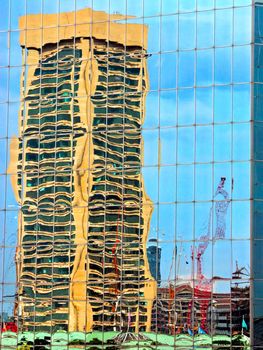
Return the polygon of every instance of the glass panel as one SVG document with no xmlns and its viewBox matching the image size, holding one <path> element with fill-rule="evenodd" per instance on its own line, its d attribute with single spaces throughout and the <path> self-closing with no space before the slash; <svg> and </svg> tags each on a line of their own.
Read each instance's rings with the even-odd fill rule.
<svg viewBox="0 0 263 350">
<path fill-rule="evenodd" d="M 162 0 L 162 14 L 170 14 L 177 13 L 178 11 L 178 1 L 180 0 L 175 0 L 171 2 L 170 0 Z M 134 0 L 130 0 L 132 1 Z"/>
<path fill-rule="evenodd" d="M 21 26 L 21 24 L 19 24 L 19 18 L 20 16 L 24 16 L 27 14 L 25 13 L 30 13 L 28 7 L 27 9 L 27 4 L 26 0 L 24 0 L 17 2 L 14 0 L 8 0 L 10 1 L 5 1 L 5 4 L 3 8 L 5 9 L 5 6 L 9 6 L 8 5 L 9 2 L 10 10 L 10 19 L 9 26 L 10 26 L 12 30 L 20 29 L 24 29 L 25 27 L 26 26 Z M 8 18 L 8 16 L 6 12 L 6 18 L 2 20 L 4 21 L 3 23 L 7 22 Z M 0 20 L 1 23 L 3 21 L 1 20 Z M 3 11 L 2 13 L 4 13 L 4 10 Z"/>
<path fill-rule="evenodd" d="M 177 154 L 176 150 L 177 146 L 176 137 L 177 130 L 174 128 L 170 128 L 172 129 L 164 129 L 160 131 L 160 138 L 161 142 L 160 146 L 161 152 L 160 158 L 161 156 L 161 161 L 160 159 L 161 164 L 175 164 L 176 162 L 176 154 Z"/>
<path fill-rule="evenodd" d="M 162 56 L 158 54 L 154 54 L 148 58 L 149 70 L 150 89 L 153 90 L 158 90 L 160 82 L 159 83 L 160 77 L 159 79 L 160 73 L 160 56 Z"/>
<path fill-rule="evenodd" d="M 209 164 L 199 164 L 196 166 L 195 183 L 195 200 L 198 201 L 206 201 L 211 200 L 212 196 L 212 166 Z M 202 218 L 202 222 L 195 226 L 201 228 L 203 224 L 204 218 Z M 204 215 L 205 211 L 202 207 L 202 216 Z M 207 213 L 209 213 L 209 210 L 207 210 Z"/>
<path fill-rule="evenodd" d="M 215 50 L 215 84 L 230 84 L 232 76 L 231 77 L 232 59 L 232 49 L 230 48 L 221 48 Z"/>
<path fill-rule="evenodd" d="M 212 127 L 208 126 L 202 126 L 196 128 L 196 162 L 208 162 L 212 160 L 212 150 L 213 138 Z"/>
<path fill-rule="evenodd" d="M 249 239 L 250 237 L 250 206 L 249 202 L 235 201 L 232 204 L 232 233 L 233 237 L 243 239 Z M 244 253 L 246 253 L 245 250 Z"/>
<path fill-rule="evenodd" d="M 197 47 L 200 48 L 206 48 L 213 47 L 214 41 L 214 12 L 212 11 L 205 11 L 203 12 L 197 12 Z"/>
<path fill-rule="evenodd" d="M 174 88 L 176 87 L 176 83 L 177 61 L 177 54 L 175 53 L 168 53 L 166 54 L 162 54 L 161 57 L 161 88 L 166 88 L 164 89 L 170 88 Z"/>
<path fill-rule="evenodd" d="M 173 90 L 170 90 L 166 91 L 161 91 L 160 94 L 160 126 L 175 126 L 177 121 L 177 92 Z M 155 109 L 152 114 L 151 117 L 153 116 L 157 109 Z"/>
<path fill-rule="evenodd" d="M 217 10 L 215 13 L 215 45 L 218 46 L 227 46 L 232 44 L 233 23 L 233 10 L 231 9 L 226 9 L 222 10 Z M 224 2 L 222 1 L 218 1 L 222 4 Z M 225 0 L 228 1 L 230 0 Z"/>
<path fill-rule="evenodd" d="M 213 116 L 213 89 L 211 88 L 199 88 L 197 89 L 196 90 L 196 123 L 199 124 L 207 124 L 212 122 Z"/>
<path fill-rule="evenodd" d="M 192 201 L 194 197 L 194 191 L 193 170 L 193 166 L 191 165 L 181 165 L 177 167 L 177 199 L 179 202 L 183 202 Z"/>
<path fill-rule="evenodd" d="M 172 166 L 164 166 L 166 167 L 161 167 L 160 172 L 160 199 L 159 197 L 160 202 L 165 202 L 163 203 L 171 202 L 175 202 L 176 194 L 176 188 L 174 185 L 176 177 L 176 167 Z"/>
<path fill-rule="evenodd" d="M 195 48 L 196 44 L 196 16 L 193 12 L 188 14 L 183 14 L 179 15 L 179 49 L 188 49 Z"/>
<path fill-rule="evenodd" d="M 232 119 L 232 90 L 231 86 L 216 86 L 215 88 L 214 103 L 214 118 L 215 122 L 230 122 Z"/>
<path fill-rule="evenodd" d="M 14 31 L 16 32 L 10 32 L 10 37 L 9 35 L 10 41 L 9 45 L 10 49 L 10 65 L 13 66 L 18 66 L 22 65 L 22 58 L 21 51 L 19 47 L 19 36 L 24 35 L 24 33 L 19 31 Z"/>
<path fill-rule="evenodd" d="M 236 8 L 234 11 L 234 44 L 239 45 L 244 44 L 248 44 L 252 41 L 251 34 L 251 9 L 247 7 L 243 7 L 245 8 Z"/>
<path fill-rule="evenodd" d="M 178 75 L 179 73 L 179 78 L 178 85 L 181 87 L 190 87 L 194 86 L 194 82 L 195 64 L 195 52 L 193 51 L 186 52 L 188 51 L 184 52 L 180 52 L 179 55 L 179 70 Z"/>
<path fill-rule="evenodd" d="M 190 11 L 194 11 L 196 6 L 196 0 L 179 0 L 179 10 L 183 12 Z"/>
<path fill-rule="evenodd" d="M 194 160 L 194 129 L 191 127 L 180 127 L 178 130 L 178 162 L 181 163 L 186 163 L 193 162 Z"/>
<path fill-rule="evenodd" d="M 178 48 L 178 15 L 170 16 L 172 15 L 168 16 L 162 16 L 161 19 L 161 51 L 176 51 Z M 167 36 L 167 32 L 172 33 L 172 36 Z M 156 31 L 155 33 L 155 38 L 156 36 Z"/>
<path fill-rule="evenodd" d="M 144 23 L 150 27 L 152 29 L 149 31 L 148 38 L 148 49 L 149 53 L 156 53 L 160 52 L 161 48 L 160 44 L 161 30 L 161 26 L 160 17 L 152 17 L 150 18 L 146 18 L 144 19 Z M 134 21 L 135 20 L 131 21 L 134 22 Z M 140 21 L 141 23 L 143 22 L 141 21 Z"/>
<path fill-rule="evenodd" d="M 217 161 L 226 161 L 231 159 L 231 149 L 232 131 L 231 124 L 228 124 L 224 125 L 216 125 L 214 128 L 214 160 Z"/>
<path fill-rule="evenodd" d="M 216 4 L 216 8 L 220 8 L 231 7 L 233 6 L 233 0 L 215 0 Z"/>
<path fill-rule="evenodd" d="M 193 221 L 194 217 L 193 212 L 194 214 L 194 207 L 192 203 L 180 203 L 178 204 L 177 205 L 177 229 L 178 235 L 177 240 L 192 240 L 193 238 L 193 234 L 194 226 Z"/>
<path fill-rule="evenodd" d="M 114 13 L 118 12 L 122 14 L 126 14 L 131 16 L 142 17 L 143 17 L 143 1 L 141 2 L 135 2 L 131 0 L 127 0 L 126 2 L 122 2 L 114 0 L 110 0 L 110 4 L 111 12 Z M 87 7 L 93 7 L 97 4 L 93 4 L 92 5 L 92 0 L 89 0 L 91 3 L 90 5 L 87 3 L 86 4 Z M 79 7 L 83 9 L 83 2 L 81 5 L 81 1 L 84 1 L 82 0 L 78 0 L 80 3 Z M 87 2 L 89 1 L 87 0 L 85 1 Z"/>
<path fill-rule="evenodd" d="M 6 32 L 0 32 L 0 42 L 3 49 L 3 52 L 0 57 L 0 66 L 4 67 L 9 65 L 9 34 L 6 30 Z"/>
<path fill-rule="evenodd" d="M 146 104 L 146 118 L 144 124 L 144 128 L 154 128 L 158 127 L 159 121 L 159 116 L 157 112 L 159 111 L 159 105 L 158 92 L 154 91 L 150 91 L 147 95 Z M 167 113 L 165 113 L 165 111 L 159 113 L 162 115 L 166 116 L 169 110 L 171 109 L 167 108 Z M 162 99 L 160 99 L 161 108 L 162 108 Z M 167 119 L 170 119 L 168 113 Z M 167 103 L 163 104 L 166 105 L 166 104 Z"/>
<path fill-rule="evenodd" d="M 236 160 L 249 160 L 250 158 L 250 130 L 248 126 L 250 124 L 248 123 L 240 124 L 233 124 L 233 158 Z M 246 142 L 249 142 L 249 145 L 246 145 Z"/>
<path fill-rule="evenodd" d="M 150 166 L 151 165 L 157 165 L 158 163 L 158 134 L 157 130 L 144 130 L 144 158 L 144 165 Z"/>
<path fill-rule="evenodd" d="M 194 123 L 194 115 L 195 115 L 194 111 L 195 107 L 194 94 L 194 89 L 182 89 L 178 90 L 178 124 L 181 125 L 190 125 Z"/>
<path fill-rule="evenodd" d="M 197 0 L 197 10 L 206 10 L 214 8 L 214 0 Z"/>
<path fill-rule="evenodd" d="M 233 59 L 234 57 L 233 66 L 233 81 L 237 83 L 246 82 L 250 82 L 251 79 L 250 74 L 251 69 L 250 68 L 250 62 L 251 50 L 250 46 L 246 45 L 246 46 L 235 47 L 233 50 Z M 242 63 L 242 70 L 240 70 L 240 66 Z"/>
<path fill-rule="evenodd" d="M 156 0 L 154 3 L 150 0 L 145 0 L 143 1 L 144 11 L 144 15 L 145 17 L 150 16 L 155 16 L 160 15 L 161 9 L 161 0 Z"/>
<path fill-rule="evenodd" d="M 250 191 L 249 186 L 251 179 L 250 170 L 250 166 L 249 162 L 244 162 L 240 163 L 234 163 L 233 166 L 233 199 L 244 199 L 248 200 L 250 195 L 249 196 Z"/>
<path fill-rule="evenodd" d="M 251 104 L 250 100 L 251 94 L 251 89 L 249 84 L 244 84 L 240 85 L 234 85 L 233 92 L 233 120 L 236 121 L 249 121 L 251 117 Z"/>
<path fill-rule="evenodd" d="M 196 74 L 196 82 L 197 86 L 203 86 L 212 85 L 213 81 L 213 59 L 214 54 L 213 50 L 204 50 L 200 51 L 197 51 L 197 55 Z"/>
<path fill-rule="evenodd" d="M 9 27 L 10 28 L 9 24 L 10 14 L 10 0 L 6 0 L 2 5 L 2 10 L 0 16 L 0 30 L 3 31 L 8 31 Z"/>
</svg>

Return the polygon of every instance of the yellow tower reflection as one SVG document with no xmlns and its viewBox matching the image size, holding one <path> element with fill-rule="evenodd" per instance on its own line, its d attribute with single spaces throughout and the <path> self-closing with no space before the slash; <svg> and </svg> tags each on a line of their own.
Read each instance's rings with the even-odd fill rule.
<svg viewBox="0 0 263 350">
<path fill-rule="evenodd" d="M 71 331 L 113 330 L 150 331 L 152 306 L 156 293 L 156 282 L 150 273 L 146 250 L 146 244 L 153 205 L 145 191 L 141 170 L 143 162 L 143 144 L 141 128 L 144 120 L 146 94 L 148 87 L 148 79 L 146 62 L 147 26 L 124 23 L 124 17 L 85 9 L 80 11 L 53 15 L 32 15 L 20 18 L 21 38 L 25 68 L 21 78 L 21 105 L 19 123 L 19 137 L 11 142 L 11 163 L 9 168 L 16 197 L 21 206 L 17 255 L 18 308 L 16 312 L 24 330 L 52 330 L 63 329 Z"/>
</svg>

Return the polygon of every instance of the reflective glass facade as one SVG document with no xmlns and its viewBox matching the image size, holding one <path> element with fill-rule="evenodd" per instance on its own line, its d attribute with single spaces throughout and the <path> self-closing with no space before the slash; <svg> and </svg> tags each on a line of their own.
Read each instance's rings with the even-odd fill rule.
<svg viewBox="0 0 263 350">
<path fill-rule="evenodd" d="M 263 4 L 248 0 L 22 0 L 3 0 L 0 15 L 0 107 L 1 113 L 0 142 L 0 257 L 1 261 L 0 307 L 1 349 L 52 349 L 128 349 L 259 348 L 263 347 L 262 206 L 262 87 L 262 56 Z"/>
</svg>

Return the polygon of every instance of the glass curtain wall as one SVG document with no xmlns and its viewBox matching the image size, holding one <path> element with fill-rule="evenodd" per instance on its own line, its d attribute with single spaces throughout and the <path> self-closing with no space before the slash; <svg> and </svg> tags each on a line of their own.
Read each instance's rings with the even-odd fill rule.
<svg viewBox="0 0 263 350">
<path fill-rule="evenodd" d="M 261 296 L 260 200 L 261 114 L 260 65 L 261 49 L 261 6 L 255 9 L 250 0 L 22 0 L 3 0 L 0 16 L 0 102 L 1 116 L 0 139 L 0 221 L 1 231 L 0 260 L 0 318 L 2 346 L 42 345 L 68 349 L 73 344 L 87 349 L 104 347 L 131 348 L 136 345 L 146 348 L 164 348 L 205 346 L 209 348 L 222 345 L 245 350 L 249 345 L 254 316 L 260 336 Z M 256 280 L 250 294 L 250 280 L 253 276 Z M 253 109 L 257 122 L 252 129 Z M 253 315 L 249 307 L 253 298 Z M 256 45 L 251 44 L 254 33 Z M 253 93 L 257 102 L 251 103 Z M 251 246 L 252 226 L 254 242 Z M 257 83 L 252 92 L 254 78 Z"/>
</svg>

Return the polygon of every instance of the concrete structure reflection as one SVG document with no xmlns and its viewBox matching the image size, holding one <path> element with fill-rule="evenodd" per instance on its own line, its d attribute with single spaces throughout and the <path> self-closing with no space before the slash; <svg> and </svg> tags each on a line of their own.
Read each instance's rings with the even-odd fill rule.
<svg viewBox="0 0 263 350">
<path fill-rule="evenodd" d="M 151 327 L 152 304 L 155 297 L 156 283 L 151 275 L 147 258 L 146 244 L 152 210 L 152 203 L 145 191 L 140 169 L 143 161 L 143 151 L 141 129 L 144 118 L 145 98 L 148 82 L 146 63 L 147 28 L 141 25 L 116 23 L 112 21 L 123 19 L 118 14 L 110 17 L 105 13 L 86 9 L 77 12 L 60 14 L 60 28 L 58 32 L 52 28 L 39 29 L 39 23 L 57 26 L 57 15 L 31 15 L 20 19 L 20 27 L 28 29 L 21 34 L 20 40 L 27 69 L 23 72 L 21 86 L 21 104 L 18 139 L 14 139 L 11 145 L 11 163 L 9 168 L 16 197 L 21 206 L 17 255 L 18 306 L 16 312 L 23 330 L 52 330 L 63 329 L 71 331 L 118 330 L 129 327 L 131 331 L 149 331 Z"/>
</svg>

